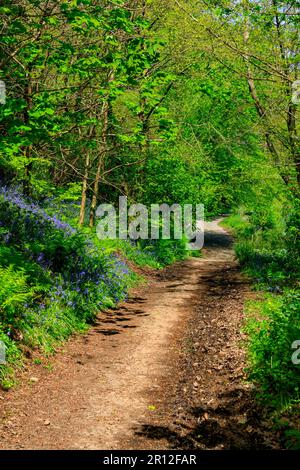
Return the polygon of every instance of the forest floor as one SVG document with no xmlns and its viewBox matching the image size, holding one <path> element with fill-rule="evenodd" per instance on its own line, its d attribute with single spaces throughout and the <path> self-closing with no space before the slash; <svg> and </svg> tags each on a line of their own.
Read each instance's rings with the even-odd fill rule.
<svg viewBox="0 0 300 470">
<path fill-rule="evenodd" d="M 0 392 L 0 449 L 255 449 L 278 448 L 279 437 L 255 402 L 253 386 L 245 381 L 245 354 L 242 343 L 245 338 L 241 332 L 245 299 L 253 297 L 246 278 L 240 274 L 231 245 L 231 237 L 215 222 L 207 223 L 204 254 L 202 258 L 191 258 L 159 272 L 149 272 L 147 286 L 132 290 L 128 301 L 117 308 L 99 315 L 95 324 L 86 334 L 74 336 L 49 360 L 40 364 L 30 357 L 20 379 L 20 386 L 7 392 Z"/>
</svg>

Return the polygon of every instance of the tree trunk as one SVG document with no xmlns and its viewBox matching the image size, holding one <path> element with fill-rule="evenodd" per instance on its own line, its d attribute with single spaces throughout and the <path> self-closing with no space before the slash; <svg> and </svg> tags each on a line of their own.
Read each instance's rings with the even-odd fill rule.
<svg viewBox="0 0 300 470">
<path fill-rule="evenodd" d="M 265 139 L 268 149 L 279 169 L 279 172 L 285 184 L 289 184 L 289 180 L 288 176 L 280 171 L 280 161 L 278 153 L 272 139 L 272 131 L 269 124 L 266 110 L 262 104 L 259 98 L 256 88 L 252 73 L 251 67 L 249 61 L 249 57 L 246 52 L 244 59 L 246 63 L 247 69 L 247 80 L 250 93 L 259 117 L 261 119 L 264 131 Z M 245 24 L 244 35 L 244 42 L 246 50 L 249 39 L 249 21 L 247 17 Z"/>
<path fill-rule="evenodd" d="M 31 196 L 32 191 L 31 186 L 31 180 L 30 182 L 31 176 L 32 164 L 29 160 L 31 156 L 32 145 L 30 145 L 25 148 L 24 154 L 25 152 L 25 159 L 26 157 L 24 172 L 23 189 L 25 196 Z M 29 115 L 30 110 L 32 107 L 32 86 L 30 74 L 30 70 L 27 77 L 27 81 L 24 93 L 24 98 L 27 105 L 25 110 L 23 114 L 24 124 L 29 126 L 30 122 Z"/>
</svg>

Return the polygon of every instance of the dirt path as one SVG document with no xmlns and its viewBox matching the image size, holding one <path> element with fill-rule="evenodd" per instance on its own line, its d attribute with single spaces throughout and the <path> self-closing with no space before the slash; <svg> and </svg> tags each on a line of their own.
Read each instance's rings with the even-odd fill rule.
<svg viewBox="0 0 300 470">
<path fill-rule="evenodd" d="M 189 447 L 232 447 L 232 442 L 224 434 L 222 426 L 228 427 L 227 415 L 231 413 L 239 426 L 238 437 L 249 424 L 245 411 L 232 408 L 232 403 L 244 401 L 239 393 L 249 395 L 246 386 L 241 384 L 243 377 L 243 351 L 238 348 L 239 332 L 244 296 L 248 288 L 239 277 L 231 246 L 230 238 L 215 222 L 207 225 L 205 257 L 201 259 L 193 258 L 176 265 L 153 277 L 148 287 L 131 292 L 130 300 L 113 311 L 100 315 L 96 324 L 86 335 L 71 339 L 52 361 L 53 371 L 46 370 L 42 365 L 30 364 L 23 377 L 24 385 L 16 390 L 0 393 L 0 449 L 123 449 Z M 220 402 L 218 394 L 227 390 L 229 380 L 243 390 Z M 217 408 L 224 406 L 222 419 L 209 420 Z M 204 434 L 212 439 L 201 442 L 197 436 Z M 242 444 L 249 441 L 239 437 Z M 231 426 L 229 435 L 235 432 Z"/>
</svg>

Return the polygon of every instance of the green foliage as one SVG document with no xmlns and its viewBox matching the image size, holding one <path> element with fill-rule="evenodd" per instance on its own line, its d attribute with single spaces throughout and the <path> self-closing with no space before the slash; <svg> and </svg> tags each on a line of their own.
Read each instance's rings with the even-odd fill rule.
<svg viewBox="0 0 300 470">
<path fill-rule="evenodd" d="M 264 302 L 255 304 L 250 310 L 251 314 L 247 322 L 246 332 L 250 335 L 249 351 L 250 371 L 249 378 L 259 385 L 259 395 L 264 402 L 278 410 L 285 410 L 287 406 L 300 402 L 300 366 L 292 362 L 292 344 L 300 338 L 300 292 L 289 290 L 281 296 L 269 296 Z"/>
<path fill-rule="evenodd" d="M 156 258 L 148 251 L 146 246 L 143 250 L 141 244 L 119 239 L 112 240 L 108 239 L 100 241 L 96 236 L 94 239 L 95 244 L 100 248 L 104 248 L 107 253 L 118 253 L 127 260 L 133 263 L 138 266 L 145 266 L 160 269 L 162 266 Z"/>
<path fill-rule="evenodd" d="M 16 271 L 12 265 L 5 267 L 0 267 L 0 275 L 2 281 L 0 287 L 0 317 L 4 324 L 9 324 L 13 325 L 18 322 L 18 318 L 20 313 L 20 310 L 24 303 L 32 299 L 34 294 L 33 290 L 28 287 L 25 272 L 20 270 Z"/>
<path fill-rule="evenodd" d="M 0 323 L 0 341 L 5 345 L 6 351 L 6 364 L 0 366 L 0 385 L 6 390 L 14 386 L 16 382 L 15 379 L 15 369 L 21 366 L 21 354 L 16 344 L 12 339 L 12 338 L 5 333 L 2 323 Z"/>
<path fill-rule="evenodd" d="M 300 365 L 292 362 L 292 344 L 300 339 L 299 250 L 299 200 L 292 198 L 287 191 L 284 197 L 271 199 L 269 193 L 266 197 L 258 198 L 252 206 L 231 215 L 223 224 L 232 229 L 236 238 L 235 248 L 237 256 L 243 268 L 248 274 L 256 279 L 256 288 L 262 289 L 269 292 L 264 299 L 251 304 L 247 313 L 245 325 L 245 330 L 248 335 L 247 347 L 249 363 L 248 370 L 248 376 L 257 386 L 258 398 L 277 415 L 296 412 L 300 402 Z M 299 432 L 292 423 L 289 429 L 284 432 L 284 444 L 289 448 L 299 448 Z"/>
<path fill-rule="evenodd" d="M 258 286 L 271 289 L 275 288 L 279 289 L 286 284 L 291 284 L 297 280 L 298 274 L 298 269 L 297 258 L 299 254 L 298 248 L 295 243 L 290 244 L 291 239 L 286 235 L 292 230 L 294 234 L 293 223 L 290 215 L 292 211 L 288 212 L 284 208 L 288 203 L 287 199 L 284 203 L 276 199 L 267 203 L 260 200 L 248 210 L 244 208 L 238 213 L 233 213 L 223 224 L 232 229 L 237 239 L 235 245 L 235 250 L 238 258 L 245 271 L 256 279 Z"/>
</svg>

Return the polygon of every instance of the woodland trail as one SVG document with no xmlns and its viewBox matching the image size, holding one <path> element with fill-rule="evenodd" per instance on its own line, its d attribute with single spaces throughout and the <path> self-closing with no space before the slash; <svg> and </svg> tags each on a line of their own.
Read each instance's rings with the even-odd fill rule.
<svg viewBox="0 0 300 470">
<path fill-rule="evenodd" d="M 0 449 L 118 449 L 213 448 L 274 447 L 269 437 L 261 427 L 251 400 L 251 390 L 243 381 L 244 353 L 239 346 L 244 297 L 249 291 L 247 284 L 240 276 L 231 246 L 231 238 L 216 222 L 206 223 L 206 242 L 203 258 L 193 258 L 176 264 L 160 273 L 152 274 L 146 287 L 132 291 L 128 302 L 121 304 L 117 309 L 102 313 L 86 335 L 73 337 L 51 360 L 53 370 L 48 370 L 28 359 L 28 366 L 22 377 L 22 386 L 8 392 L 0 392 Z"/>
</svg>

